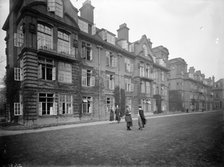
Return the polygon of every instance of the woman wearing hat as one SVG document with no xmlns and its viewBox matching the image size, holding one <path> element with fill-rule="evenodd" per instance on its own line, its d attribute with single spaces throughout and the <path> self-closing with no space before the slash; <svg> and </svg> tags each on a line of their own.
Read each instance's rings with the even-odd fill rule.
<svg viewBox="0 0 224 167">
<path fill-rule="evenodd" d="M 129 128 L 133 125 L 132 122 L 131 112 L 130 111 L 129 106 L 126 106 L 125 116 L 125 120 L 127 124 L 127 130 L 131 130 L 131 128 Z"/>
</svg>

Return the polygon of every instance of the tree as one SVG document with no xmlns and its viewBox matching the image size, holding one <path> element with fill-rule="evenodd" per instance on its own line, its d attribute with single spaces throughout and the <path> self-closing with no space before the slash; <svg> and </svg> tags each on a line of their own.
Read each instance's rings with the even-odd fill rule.
<svg viewBox="0 0 224 167">
<path fill-rule="evenodd" d="M 125 94 L 125 90 L 120 88 L 119 86 L 116 86 L 114 90 L 115 105 L 115 106 L 118 105 L 120 109 L 121 112 L 121 116 L 123 116 L 125 111 L 126 100 L 125 97 L 126 99 Z"/>
</svg>

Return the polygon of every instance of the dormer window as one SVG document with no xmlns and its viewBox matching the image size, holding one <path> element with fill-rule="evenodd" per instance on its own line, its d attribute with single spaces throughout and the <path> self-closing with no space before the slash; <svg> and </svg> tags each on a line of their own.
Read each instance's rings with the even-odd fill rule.
<svg viewBox="0 0 224 167">
<path fill-rule="evenodd" d="M 51 12 L 56 13 L 54 14 L 60 17 L 63 17 L 63 4 L 62 0 L 48 0 L 48 11 Z"/>
<path fill-rule="evenodd" d="M 144 43 L 143 48 L 144 57 L 145 55 L 147 58 L 148 54 L 148 51 L 146 45 Z"/>
</svg>

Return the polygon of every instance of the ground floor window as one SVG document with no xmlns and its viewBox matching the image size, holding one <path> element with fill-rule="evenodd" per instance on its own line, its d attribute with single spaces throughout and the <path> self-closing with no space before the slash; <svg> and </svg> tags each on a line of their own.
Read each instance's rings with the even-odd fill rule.
<svg viewBox="0 0 224 167">
<path fill-rule="evenodd" d="M 144 112 L 151 112 L 152 111 L 151 100 L 149 99 L 142 99 L 141 101 L 141 105 Z"/>
<path fill-rule="evenodd" d="M 109 113 L 110 109 L 114 109 L 115 104 L 114 103 L 114 98 L 112 97 L 107 97 L 106 102 L 107 110 Z"/>
<path fill-rule="evenodd" d="M 57 113 L 57 111 L 55 105 L 54 94 L 52 93 L 39 93 L 39 115 L 56 115 Z"/>
<path fill-rule="evenodd" d="M 72 102 L 73 100 L 72 95 L 68 95 L 63 94 L 59 95 L 59 114 L 72 114 L 72 110 L 73 106 Z"/>
<path fill-rule="evenodd" d="M 82 113 L 85 114 L 92 113 L 93 109 L 93 98 L 91 97 L 83 96 L 82 101 Z"/>
</svg>

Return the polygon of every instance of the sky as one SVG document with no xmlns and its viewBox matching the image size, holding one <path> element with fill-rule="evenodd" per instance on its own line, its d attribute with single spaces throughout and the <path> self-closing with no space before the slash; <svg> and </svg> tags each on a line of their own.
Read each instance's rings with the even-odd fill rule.
<svg viewBox="0 0 224 167">
<path fill-rule="evenodd" d="M 169 59 L 180 57 L 184 59 L 188 65 L 188 68 L 194 66 L 196 70 L 200 70 L 204 74 L 206 78 L 214 76 L 216 81 L 224 77 L 224 0 L 91 0 L 93 6 L 95 7 L 94 12 L 94 22 L 98 28 L 104 28 L 117 35 L 117 30 L 121 24 L 126 23 L 129 28 L 129 38 L 130 42 L 134 42 L 140 39 L 144 34 L 150 39 L 153 44 L 152 47 L 160 46 L 161 45 L 165 47 L 169 50 Z M 4 39 L 6 33 L 2 30 L 0 30 L 0 79 L 3 78 L 5 71 L 5 43 Z M 9 12 L 9 7 L 8 0 L 0 0 L 0 27 L 2 28 Z M 81 8 L 82 4 L 85 0 L 70 0 L 77 9 Z"/>
</svg>

